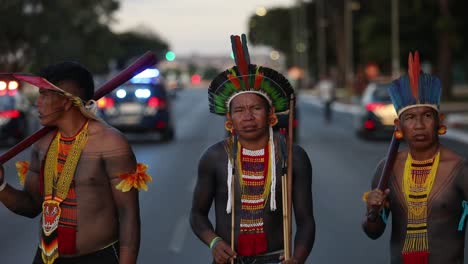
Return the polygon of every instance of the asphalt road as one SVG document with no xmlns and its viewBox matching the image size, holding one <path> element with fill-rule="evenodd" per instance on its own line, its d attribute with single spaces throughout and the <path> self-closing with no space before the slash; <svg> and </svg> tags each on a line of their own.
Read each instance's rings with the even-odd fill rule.
<svg viewBox="0 0 468 264">
<path fill-rule="evenodd" d="M 349 113 L 334 113 L 333 123 L 326 125 L 322 122 L 322 113 L 317 107 L 299 98 L 299 143 L 309 154 L 313 168 L 313 187 L 314 207 L 317 229 L 315 245 L 307 263 L 388 263 L 389 239 L 388 227 L 383 237 L 375 241 L 368 239 L 362 231 L 360 225 L 364 212 L 364 205 L 361 199 L 362 193 L 369 189 L 374 168 L 386 153 L 388 141 L 364 141 L 355 137 L 352 127 L 352 120 Z M 210 251 L 191 231 L 188 220 L 192 193 L 196 178 L 198 158 L 207 147 L 224 137 L 224 119 L 208 113 L 206 90 L 185 90 L 180 93 L 173 103 L 175 117 L 176 139 L 172 142 L 164 143 L 144 140 L 139 136 L 129 135 L 138 160 L 149 165 L 149 172 L 154 178 L 147 192 L 142 191 L 140 197 L 141 204 L 142 236 L 139 263 L 210 263 Z M 0 264 L 31 263 L 37 245 L 38 219 L 29 219 L 17 216 L 0 205 Z M 28 159 L 28 150 L 5 165 L 8 181 L 18 186 L 13 161 Z M 443 143 L 468 158 L 468 147 L 457 142 L 444 140 Z M 0 149 L 1 153 L 7 149 Z"/>
</svg>

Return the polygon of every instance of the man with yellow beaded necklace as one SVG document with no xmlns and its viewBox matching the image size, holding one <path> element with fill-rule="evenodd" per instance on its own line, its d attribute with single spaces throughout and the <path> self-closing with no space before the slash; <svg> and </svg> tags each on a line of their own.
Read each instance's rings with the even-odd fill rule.
<svg viewBox="0 0 468 264">
<path fill-rule="evenodd" d="M 392 214 L 391 247 L 391 263 L 417 264 L 434 263 L 463 263 L 465 234 L 464 227 L 465 214 L 468 209 L 465 202 L 468 198 L 468 166 L 463 158 L 440 144 L 438 136 L 446 133 L 446 127 L 442 125 L 443 114 L 439 113 L 441 86 L 439 79 L 420 71 L 419 56 L 416 51 L 414 58 L 410 53 L 408 75 L 394 81 L 389 92 L 397 113 L 395 137 L 406 141 L 409 149 L 399 152 L 396 157 L 386 189 L 380 190 L 376 188 L 383 168 L 384 160 L 377 168 L 372 184 L 372 189 L 365 198 L 368 213 L 372 210 L 380 210 L 380 216 L 374 221 L 367 217 L 363 224 L 364 232 L 374 240 L 381 236 L 385 229 L 388 213 Z"/>
<path fill-rule="evenodd" d="M 94 91 L 94 83 L 91 73 L 81 65 L 75 62 L 68 61 L 46 67 L 39 76 L 15 76 L 39 87 L 39 94 L 36 104 L 41 125 L 57 127 L 36 142 L 32 149 L 31 164 L 22 169 L 25 175 L 23 190 L 17 190 L 6 184 L 2 167 L 0 167 L 0 201 L 9 209 L 17 214 L 33 218 L 41 214 L 41 236 L 33 264 L 72 263 L 136 263 L 140 240 L 140 224 L 138 190 L 132 187 L 131 179 L 141 177 L 149 179 L 145 172 L 146 166 L 137 164 L 134 154 L 125 137 L 117 130 L 107 125 L 95 115 L 93 108 L 97 105 L 92 99 Z"/>
</svg>

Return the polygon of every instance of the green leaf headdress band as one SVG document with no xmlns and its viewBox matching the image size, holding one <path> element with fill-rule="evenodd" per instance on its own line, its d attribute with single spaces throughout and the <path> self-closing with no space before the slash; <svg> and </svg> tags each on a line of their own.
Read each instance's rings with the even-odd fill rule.
<svg viewBox="0 0 468 264">
<path fill-rule="evenodd" d="M 295 92 L 288 80 L 281 73 L 269 68 L 250 64 L 250 60 L 245 33 L 242 35 L 242 42 L 240 36 L 231 36 L 231 40 L 236 66 L 230 68 L 221 73 L 212 81 L 208 90 L 210 112 L 221 115 L 224 115 L 229 112 L 230 101 L 238 95 L 246 93 L 254 93 L 263 96 L 275 110 L 276 113 L 285 112 L 289 109 L 289 96 Z"/>
</svg>

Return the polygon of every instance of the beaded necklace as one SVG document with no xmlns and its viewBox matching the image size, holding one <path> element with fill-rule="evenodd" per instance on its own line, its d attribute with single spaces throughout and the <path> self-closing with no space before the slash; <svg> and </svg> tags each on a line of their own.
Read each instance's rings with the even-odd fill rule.
<svg viewBox="0 0 468 264">
<path fill-rule="evenodd" d="M 429 248 L 427 230 L 427 208 L 428 198 L 433 186 L 439 163 L 440 157 L 440 150 L 436 156 L 428 160 L 418 161 L 413 160 L 409 152 L 406 160 L 403 178 L 403 189 L 408 211 L 407 222 L 407 231 L 402 253 L 403 257 L 403 262 L 406 264 L 416 263 L 421 264 L 428 263 Z"/>
<path fill-rule="evenodd" d="M 61 134 L 57 132 L 48 150 L 45 162 L 44 175 L 44 201 L 42 207 L 42 235 L 41 239 L 42 259 L 45 264 L 51 264 L 59 257 L 58 246 L 58 233 L 57 231 L 61 214 L 61 209 L 60 205 L 67 197 L 80 156 L 88 138 L 88 123 L 87 121 L 76 137 L 71 148 L 59 177 L 57 167 Z"/>
<path fill-rule="evenodd" d="M 241 198 L 240 221 L 240 231 L 238 239 L 238 247 L 237 251 L 240 256 L 251 256 L 264 253 L 267 249 L 267 242 L 264 230 L 264 220 L 263 215 L 265 206 L 269 193 L 271 181 L 271 172 L 269 164 L 269 150 L 268 145 L 264 149 L 253 151 L 241 147 L 240 155 L 238 155 L 238 162 L 241 174 L 240 176 Z"/>
</svg>

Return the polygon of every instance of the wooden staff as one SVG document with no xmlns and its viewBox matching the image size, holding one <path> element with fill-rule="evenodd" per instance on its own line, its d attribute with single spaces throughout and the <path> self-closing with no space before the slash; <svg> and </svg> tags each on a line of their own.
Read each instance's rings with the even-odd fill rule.
<svg viewBox="0 0 468 264">
<path fill-rule="evenodd" d="M 157 61 L 154 52 L 148 51 L 139 58 L 133 63 L 113 78 L 101 86 L 99 90 L 95 92 L 95 93 L 92 99 L 95 100 L 99 99 L 127 81 L 140 72 L 147 68 L 155 65 Z M 49 132 L 56 128 L 54 127 L 43 127 L 27 138 L 23 140 L 11 148 L 0 156 L 0 165 L 2 165 L 22 151 L 30 146 Z"/>
<path fill-rule="evenodd" d="M 292 188 L 293 166 L 293 139 L 294 119 L 295 99 L 294 94 L 291 94 L 289 108 L 288 132 L 287 145 L 287 173 L 286 177 L 282 177 L 283 218 L 284 247 L 284 254 L 285 260 L 289 260 L 292 254 L 291 250 L 292 210 Z"/>
<path fill-rule="evenodd" d="M 395 133 L 393 133 L 393 134 L 390 145 L 387 152 L 387 157 L 378 183 L 377 188 L 383 192 L 387 188 L 388 184 L 388 180 L 391 174 L 396 157 L 398 153 L 399 144 L 399 140 L 395 137 Z M 367 215 L 368 221 L 372 222 L 376 222 L 375 221 L 380 211 L 372 207 Z M 396 127 L 395 130 L 396 132 Z"/>
</svg>

